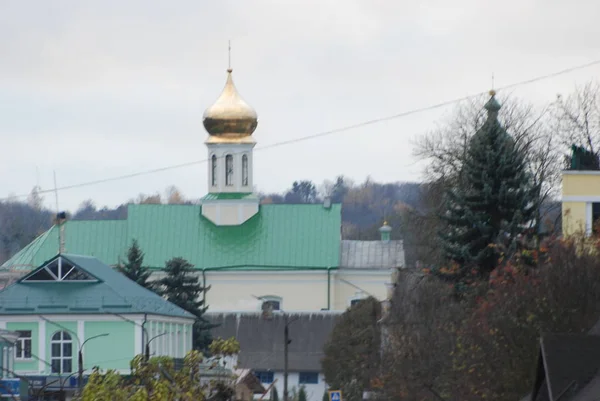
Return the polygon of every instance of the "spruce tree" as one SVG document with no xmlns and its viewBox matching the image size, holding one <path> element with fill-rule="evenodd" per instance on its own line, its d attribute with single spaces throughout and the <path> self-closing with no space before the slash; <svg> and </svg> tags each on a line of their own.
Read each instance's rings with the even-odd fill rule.
<svg viewBox="0 0 600 401">
<path fill-rule="evenodd" d="M 151 271 L 147 267 L 143 266 L 144 255 L 138 244 L 137 240 L 134 239 L 127 253 L 127 262 L 123 265 L 119 265 L 117 269 L 123 274 L 131 280 L 148 289 L 153 290 L 153 283 L 148 281 L 151 275 Z"/>
<path fill-rule="evenodd" d="M 307 401 L 307 396 L 306 391 L 304 386 L 301 386 L 298 393 L 298 401 Z"/>
<path fill-rule="evenodd" d="M 458 185 L 447 193 L 447 207 L 443 217 L 447 223 L 447 230 L 441 235 L 447 259 L 457 263 L 460 269 L 455 278 L 461 279 L 474 273 L 476 277 L 485 278 L 498 265 L 501 249 L 510 251 L 515 249 L 517 236 L 533 218 L 537 205 L 535 191 L 533 187 L 524 153 L 498 121 L 498 112 L 501 107 L 491 91 L 491 99 L 484 105 L 488 113 L 487 120 L 470 141 Z"/>
<path fill-rule="evenodd" d="M 194 349 L 206 351 L 211 341 L 209 330 L 212 327 L 203 316 L 207 309 L 206 304 L 204 306 L 203 293 L 209 289 L 201 284 L 194 268 L 188 261 L 180 257 L 176 257 L 166 262 L 164 271 L 166 275 L 161 279 L 157 283 L 160 288 L 161 295 L 169 301 L 194 315 L 197 319 L 194 325 Z"/>
</svg>

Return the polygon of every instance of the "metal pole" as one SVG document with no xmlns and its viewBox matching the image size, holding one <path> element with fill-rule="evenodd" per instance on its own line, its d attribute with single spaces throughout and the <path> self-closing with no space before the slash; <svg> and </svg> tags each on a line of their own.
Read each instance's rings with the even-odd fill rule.
<svg viewBox="0 0 600 401">
<path fill-rule="evenodd" d="M 80 391 L 80 394 L 83 387 L 83 360 L 82 349 L 81 347 L 78 353 L 78 387 Z"/>
<path fill-rule="evenodd" d="M 104 337 L 109 336 L 109 333 L 105 333 L 97 335 L 96 335 L 89 338 L 84 341 L 79 348 L 78 355 L 78 387 L 81 395 L 81 391 L 83 387 L 83 370 L 84 372 L 83 365 L 83 348 L 88 341 L 101 337 Z"/>
<path fill-rule="evenodd" d="M 284 332 L 284 381 L 283 385 L 284 387 L 284 401 L 288 401 L 288 355 L 289 335 L 288 322 L 288 318 L 287 314 L 284 314 L 284 325 L 285 323 Z"/>
</svg>

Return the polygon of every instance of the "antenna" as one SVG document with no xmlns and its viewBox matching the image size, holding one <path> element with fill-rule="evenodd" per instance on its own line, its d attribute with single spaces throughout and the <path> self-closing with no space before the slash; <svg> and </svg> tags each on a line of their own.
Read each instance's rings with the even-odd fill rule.
<svg viewBox="0 0 600 401">
<path fill-rule="evenodd" d="M 492 71 L 491 83 L 492 81 L 491 90 L 494 90 L 494 74 Z"/>
</svg>

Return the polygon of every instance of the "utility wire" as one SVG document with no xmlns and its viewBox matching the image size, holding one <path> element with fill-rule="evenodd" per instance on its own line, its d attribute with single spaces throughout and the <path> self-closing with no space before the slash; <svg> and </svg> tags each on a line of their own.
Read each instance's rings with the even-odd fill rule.
<svg viewBox="0 0 600 401">
<path fill-rule="evenodd" d="M 335 129 L 324 131 L 314 134 L 275 143 L 257 148 L 255 151 L 265 150 L 297 143 L 327 136 L 387 121 L 396 119 L 423 112 L 437 109 L 443 107 L 475 98 L 486 94 L 488 92 L 481 92 L 475 94 L 449 100 L 427 106 L 406 111 L 384 117 L 369 120 Z M 39 190 L 37 194 L 42 194 L 57 191 L 61 191 L 95 185 L 153 174 L 165 171 L 207 163 L 210 159 L 203 159 L 185 163 L 173 165 L 111 177 L 59 187 L 53 189 Z M 600 64 L 600 60 L 596 60 L 587 63 L 536 77 L 500 87 L 494 90 L 497 92 L 504 90 L 537 82 L 583 69 Z M 30 194 L 23 194 L 0 198 L 0 201 L 7 201 L 19 198 L 26 198 Z"/>
</svg>

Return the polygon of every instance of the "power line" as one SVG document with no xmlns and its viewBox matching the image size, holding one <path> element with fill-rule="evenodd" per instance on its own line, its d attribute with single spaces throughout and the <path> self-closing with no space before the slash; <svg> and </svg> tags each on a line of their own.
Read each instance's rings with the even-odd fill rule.
<svg viewBox="0 0 600 401">
<path fill-rule="evenodd" d="M 329 130 L 306 136 L 258 147 L 255 151 L 270 149 L 310 140 L 364 127 L 371 125 L 441 108 L 450 105 L 458 103 L 478 97 L 486 94 L 488 92 L 481 92 L 476 94 L 461 97 L 427 106 L 406 111 L 384 117 L 369 120 L 335 129 Z M 106 178 L 44 190 L 39 190 L 37 194 L 41 194 L 78 188 L 143 176 L 176 169 L 207 163 L 210 159 L 204 159 L 173 165 Z M 587 63 L 514 83 L 497 88 L 496 92 L 537 82 L 583 69 L 600 64 L 600 60 L 596 60 Z M 29 194 L 23 194 L 2 198 L 0 198 L 0 201 L 6 201 L 18 198 L 24 198 L 29 196 Z"/>
</svg>

